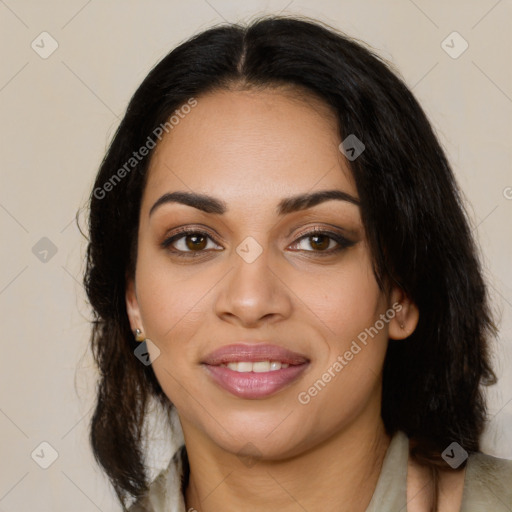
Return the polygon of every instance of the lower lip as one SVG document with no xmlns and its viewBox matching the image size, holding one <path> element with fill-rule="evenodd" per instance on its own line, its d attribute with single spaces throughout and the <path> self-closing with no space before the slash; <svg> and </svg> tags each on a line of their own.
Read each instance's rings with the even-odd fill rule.
<svg viewBox="0 0 512 512">
<path fill-rule="evenodd" d="M 225 367 L 220 366 L 204 365 L 215 382 L 221 387 L 238 397 L 248 399 L 261 399 L 273 395 L 285 387 L 298 378 L 307 367 L 307 363 L 298 365 L 294 365 L 277 370 L 266 372 L 237 372 Z"/>
</svg>

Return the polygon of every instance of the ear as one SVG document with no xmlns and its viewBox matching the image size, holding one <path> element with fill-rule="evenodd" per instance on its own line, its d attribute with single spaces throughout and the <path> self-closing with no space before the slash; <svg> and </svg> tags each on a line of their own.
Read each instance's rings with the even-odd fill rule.
<svg viewBox="0 0 512 512">
<path fill-rule="evenodd" d="M 132 332 L 137 328 L 144 332 L 140 311 L 136 294 L 134 279 L 132 278 L 128 278 L 126 284 L 126 289 L 125 298 L 127 314 L 129 319 L 130 325 Z"/>
<path fill-rule="evenodd" d="M 390 297 L 391 309 L 395 311 L 395 316 L 389 321 L 389 338 L 397 340 L 405 339 L 413 333 L 417 326 L 419 318 L 419 311 L 416 305 L 405 293 L 401 288 L 394 287 L 391 292 Z"/>
</svg>

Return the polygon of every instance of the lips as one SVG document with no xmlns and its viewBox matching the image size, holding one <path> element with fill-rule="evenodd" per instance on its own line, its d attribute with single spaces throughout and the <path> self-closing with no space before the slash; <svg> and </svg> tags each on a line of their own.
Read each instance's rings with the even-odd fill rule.
<svg viewBox="0 0 512 512">
<path fill-rule="evenodd" d="M 308 362 L 308 358 L 300 354 L 275 345 L 265 344 L 237 344 L 226 346 L 216 350 L 208 355 L 202 363 L 215 366 L 232 362 L 254 362 L 271 360 L 291 365 L 302 364 Z"/>
<path fill-rule="evenodd" d="M 223 389 L 238 397 L 248 399 L 260 399 L 273 395 L 296 380 L 306 369 L 309 364 L 309 359 L 305 356 L 276 345 L 257 343 L 259 344 L 241 344 L 229 345 L 216 350 L 208 355 L 203 362 L 203 366 L 212 380 Z"/>
</svg>

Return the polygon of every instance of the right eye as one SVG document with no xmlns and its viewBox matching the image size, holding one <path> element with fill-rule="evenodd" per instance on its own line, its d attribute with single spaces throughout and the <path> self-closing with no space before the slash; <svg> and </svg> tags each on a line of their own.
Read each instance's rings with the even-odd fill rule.
<svg viewBox="0 0 512 512">
<path fill-rule="evenodd" d="M 187 228 L 165 239 L 161 245 L 173 253 L 181 257 L 194 257 L 198 253 L 214 250 L 222 250 L 222 247 L 215 243 L 211 236 L 206 232 Z"/>
</svg>

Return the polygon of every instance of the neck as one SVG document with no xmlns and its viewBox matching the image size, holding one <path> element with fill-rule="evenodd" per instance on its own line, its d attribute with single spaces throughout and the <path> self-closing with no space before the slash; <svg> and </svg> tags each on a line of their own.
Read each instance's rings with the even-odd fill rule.
<svg viewBox="0 0 512 512">
<path fill-rule="evenodd" d="M 302 510 L 318 510 L 320 505 L 323 512 L 364 512 L 369 504 L 379 477 L 384 457 L 390 442 L 380 418 L 371 428 L 364 428 L 359 424 L 351 426 L 296 457 L 284 460 L 257 460 L 254 465 L 242 463 L 237 455 L 218 448 L 209 450 L 196 430 L 184 429 L 190 468 L 190 477 L 185 498 L 188 510 L 194 509 L 200 512 L 213 512 L 221 510 L 240 510 L 249 508 L 253 512 L 268 511 L 270 503 L 272 509 L 287 512 Z"/>
</svg>

